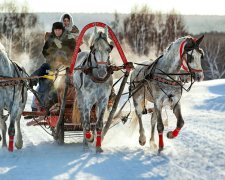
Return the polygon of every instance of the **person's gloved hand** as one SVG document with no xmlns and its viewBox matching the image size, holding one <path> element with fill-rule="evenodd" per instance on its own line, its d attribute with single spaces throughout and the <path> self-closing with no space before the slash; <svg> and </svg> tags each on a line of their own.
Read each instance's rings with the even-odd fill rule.
<svg viewBox="0 0 225 180">
<path fill-rule="evenodd" d="M 55 73 L 53 71 L 47 70 L 48 74 L 44 75 L 43 77 L 50 80 L 55 80 Z"/>
<path fill-rule="evenodd" d="M 59 49 L 63 48 L 62 47 L 62 42 L 56 38 L 54 38 L 54 42 Z"/>
<path fill-rule="evenodd" d="M 39 76 L 48 75 L 49 71 L 51 68 L 49 64 L 47 63 L 43 63 L 39 69 L 38 68 L 39 72 L 38 74 Z"/>
</svg>

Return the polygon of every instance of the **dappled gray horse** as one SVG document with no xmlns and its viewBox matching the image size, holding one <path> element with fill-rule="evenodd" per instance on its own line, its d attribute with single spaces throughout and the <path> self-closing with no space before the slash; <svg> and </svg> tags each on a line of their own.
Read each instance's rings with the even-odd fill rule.
<svg viewBox="0 0 225 180">
<path fill-rule="evenodd" d="M 131 83 L 130 92 L 133 93 L 133 100 L 135 108 L 135 112 L 137 116 L 139 124 L 139 142 L 142 146 L 146 143 L 146 138 L 142 122 L 142 115 L 146 109 L 145 108 L 145 101 L 149 101 L 154 104 L 154 108 L 151 119 L 151 131 L 150 146 L 156 147 L 154 140 L 154 132 L 156 121 L 159 138 L 159 151 L 162 150 L 164 145 L 163 140 L 163 134 L 164 126 L 162 120 L 161 113 L 163 106 L 169 105 L 175 115 L 177 119 L 177 126 L 175 130 L 168 132 L 167 137 L 170 138 L 175 138 L 184 124 L 184 121 L 182 116 L 181 111 L 180 99 L 182 95 L 183 84 L 180 79 L 181 73 L 180 74 L 181 66 L 187 73 L 183 75 L 188 75 L 195 81 L 200 81 L 204 79 L 203 71 L 201 65 L 201 60 L 203 57 L 203 51 L 199 47 L 199 45 L 202 40 L 204 36 L 203 36 L 196 40 L 191 37 L 183 37 L 178 39 L 174 42 L 165 50 L 164 54 L 157 59 L 153 63 L 148 61 L 142 63 L 135 68 L 131 75 Z"/>
<path fill-rule="evenodd" d="M 90 52 L 88 51 L 79 53 L 75 69 L 76 68 L 80 68 L 84 70 L 75 70 L 73 77 L 74 81 L 74 85 L 76 89 L 76 93 L 78 106 L 80 112 L 83 129 L 84 137 L 84 147 L 87 147 L 88 143 L 86 142 L 93 142 L 94 138 L 94 134 L 91 130 L 90 119 L 90 112 L 94 104 L 96 104 L 96 115 L 97 119 L 96 126 L 96 152 L 102 152 L 101 145 L 102 137 L 101 139 L 103 124 L 103 116 L 107 105 L 113 82 L 111 74 L 112 73 L 109 69 L 110 65 L 110 57 L 109 55 L 112 49 L 112 45 L 110 45 L 108 37 L 108 31 L 106 27 L 104 32 L 97 32 L 97 28 L 95 26 L 94 34 L 91 39 L 90 44 Z"/>
<path fill-rule="evenodd" d="M 0 79 L 1 77 L 0 84 L 0 100 L 1 98 L 0 105 L 0 127 L 2 131 L 2 138 L 0 137 L 3 141 L 1 146 L 5 147 L 7 146 L 6 141 L 6 131 L 7 131 L 6 127 L 6 122 L 8 115 L 4 115 L 4 110 L 8 110 L 10 117 L 10 122 L 8 130 L 9 140 L 9 144 L 8 149 L 9 151 L 13 151 L 13 147 L 15 131 L 15 121 L 16 123 L 16 140 L 15 145 L 17 149 L 21 149 L 23 145 L 22 136 L 20 126 L 20 122 L 21 114 L 24 110 L 27 98 L 27 90 L 25 82 L 21 80 L 14 81 L 8 80 L 4 80 L 4 78 L 22 77 L 25 76 L 25 71 L 19 67 L 9 59 L 5 50 L 5 49 L 1 43 L 0 44 Z"/>
</svg>

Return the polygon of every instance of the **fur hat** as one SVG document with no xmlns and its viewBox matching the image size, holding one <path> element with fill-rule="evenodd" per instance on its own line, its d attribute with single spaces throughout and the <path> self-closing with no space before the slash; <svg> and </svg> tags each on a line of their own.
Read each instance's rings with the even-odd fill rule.
<svg viewBox="0 0 225 180">
<path fill-rule="evenodd" d="M 53 23 L 52 27 L 52 31 L 54 31 L 56 29 L 62 29 L 64 32 L 64 27 L 62 22 L 57 22 Z"/>
</svg>

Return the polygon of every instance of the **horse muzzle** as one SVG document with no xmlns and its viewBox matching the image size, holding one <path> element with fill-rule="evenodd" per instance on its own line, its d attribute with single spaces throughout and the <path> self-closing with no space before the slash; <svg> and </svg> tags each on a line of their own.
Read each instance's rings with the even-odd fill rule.
<svg viewBox="0 0 225 180">
<path fill-rule="evenodd" d="M 204 77 L 204 76 L 203 72 L 195 72 L 194 75 L 194 80 L 198 82 L 203 81 Z"/>
<path fill-rule="evenodd" d="M 96 72 L 98 78 L 105 78 L 107 76 L 108 72 L 106 67 L 98 67 L 97 71 Z"/>
</svg>

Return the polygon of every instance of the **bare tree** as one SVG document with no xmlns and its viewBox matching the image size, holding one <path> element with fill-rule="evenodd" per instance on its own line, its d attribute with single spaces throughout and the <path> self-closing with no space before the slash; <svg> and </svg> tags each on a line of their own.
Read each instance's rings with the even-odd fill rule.
<svg viewBox="0 0 225 180">
<path fill-rule="evenodd" d="M 155 23 L 154 23 L 156 31 L 155 32 L 155 37 L 154 41 L 156 48 L 156 56 L 158 56 L 161 52 L 162 54 L 162 52 L 165 47 L 163 30 L 165 29 L 165 24 L 163 20 L 163 15 L 159 12 L 156 13 Z"/>
<path fill-rule="evenodd" d="M 165 26 L 164 24 L 161 36 L 161 40 L 163 40 L 163 42 L 161 44 L 162 48 L 161 46 L 160 49 L 165 49 L 168 45 L 169 44 L 174 41 L 178 38 L 184 36 L 188 34 L 185 28 L 184 22 L 181 15 L 177 14 L 174 9 L 168 14 L 166 15 Z"/>
<path fill-rule="evenodd" d="M 0 10 L 5 13 L 1 13 L 0 18 L 0 32 L 2 37 L 4 37 L 6 49 L 9 51 L 9 56 L 13 55 L 12 54 L 12 49 L 13 49 L 20 52 L 24 52 L 28 53 L 27 49 L 29 49 L 29 43 L 27 43 L 29 38 L 33 38 L 34 37 L 30 37 L 30 29 L 34 29 L 37 23 L 37 19 L 36 15 L 29 13 L 28 14 L 28 9 L 27 4 L 22 5 L 21 7 L 17 5 L 16 1 L 12 0 L 10 1 L 6 1 L 2 3 L 4 4 L 0 4 Z"/>
<path fill-rule="evenodd" d="M 21 4 L 23 5 L 18 5 L 15 0 L 8 0 L 10 1 L 5 1 L 0 5 L 0 9 L 2 13 L 0 15 L 0 33 L 1 41 L 8 51 L 9 57 L 16 60 L 18 55 L 24 54 L 24 53 L 28 55 L 30 59 L 35 61 L 38 59 L 40 59 L 40 64 L 43 60 L 44 57 L 40 58 L 41 50 L 37 47 L 42 47 L 44 38 L 44 32 L 41 32 L 43 37 L 40 37 L 40 29 L 38 26 L 38 20 L 36 14 L 29 13 L 29 9 L 27 3 Z M 32 50 L 35 48 L 37 50 Z"/>
<path fill-rule="evenodd" d="M 225 76 L 225 59 L 224 61 L 225 53 L 225 48 L 224 50 L 225 44 L 225 34 L 223 33 L 212 33 L 214 32 L 206 34 L 202 45 L 205 53 L 203 63 L 202 61 L 205 71 L 205 79 L 217 79 L 224 78 Z"/>
<path fill-rule="evenodd" d="M 119 13 L 118 15 L 117 11 L 115 11 L 114 16 L 114 21 L 111 22 L 111 27 L 116 36 L 119 36 L 119 30 L 120 24 Z"/>
<path fill-rule="evenodd" d="M 124 29 L 124 36 L 126 40 L 131 47 L 134 52 L 140 55 L 148 55 L 151 48 L 154 48 L 157 56 L 167 47 L 169 43 L 182 36 L 187 35 L 182 17 L 173 10 L 167 15 L 163 15 L 159 12 L 153 13 L 146 5 L 141 8 L 135 7 L 131 13 L 128 17 L 124 19 L 123 23 Z"/>
<path fill-rule="evenodd" d="M 150 10 L 147 6 L 143 6 L 140 10 L 136 6 L 128 17 L 124 19 L 124 24 L 123 22 L 124 28 L 124 33 L 123 33 L 128 43 L 131 47 L 134 52 L 140 55 L 147 55 L 149 52 L 149 48 L 152 44 L 154 37 L 155 28 L 154 27 L 154 22 L 155 16 Z"/>
</svg>

